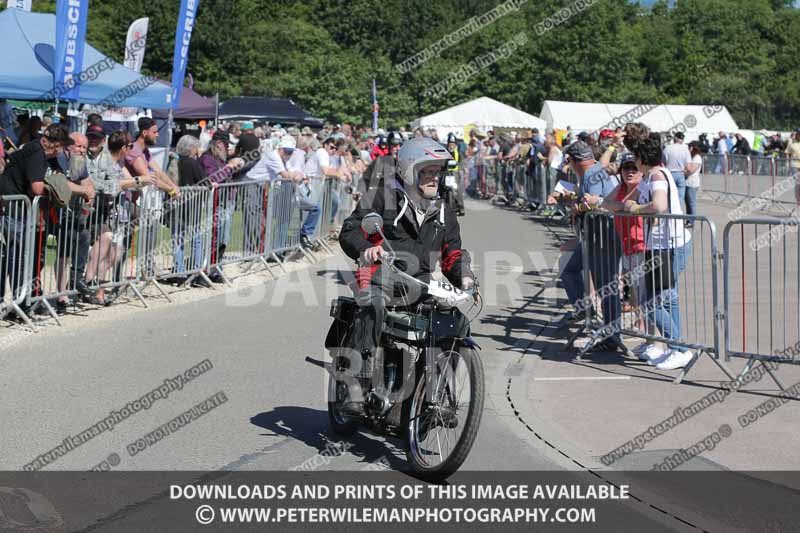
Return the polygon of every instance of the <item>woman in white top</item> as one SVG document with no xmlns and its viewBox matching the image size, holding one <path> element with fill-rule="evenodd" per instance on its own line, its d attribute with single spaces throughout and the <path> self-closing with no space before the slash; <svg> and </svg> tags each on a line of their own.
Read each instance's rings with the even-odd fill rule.
<svg viewBox="0 0 800 533">
<path fill-rule="evenodd" d="M 691 234 L 685 228 L 681 219 L 658 218 L 645 220 L 645 239 L 649 257 L 659 258 L 661 262 L 645 275 L 649 278 L 648 297 L 649 319 L 659 330 L 663 337 L 675 341 L 682 340 L 681 320 L 677 286 L 679 275 L 685 269 L 687 258 L 691 251 Z M 640 191 L 639 200 L 627 200 L 624 211 L 636 214 L 662 214 L 683 215 L 678 195 L 678 189 L 669 170 L 661 165 L 661 143 L 659 134 L 653 133 L 635 146 L 633 150 L 637 158 L 637 164 L 644 177 L 639 187 Z M 660 369 L 669 370 L 685 367 L 695 356 L 692 352 L 676 344 L 668 344 L 667 349 L 662 351 L 655 344 L 640 350 L 640 356 Z"/>
</svg>

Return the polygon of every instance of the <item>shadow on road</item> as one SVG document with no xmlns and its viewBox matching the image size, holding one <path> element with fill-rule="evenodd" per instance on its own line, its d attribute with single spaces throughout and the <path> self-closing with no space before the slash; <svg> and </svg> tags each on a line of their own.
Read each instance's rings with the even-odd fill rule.
<svg viewBox="0 0 800 533">
<path fill-rule="evenodd" d="M 330 457 L 347 454 L 356 458 L 365 465 L 364 470 L 371 469 L 370 465 L 383 465 L 397 471 L 407 470 L 407 464 L 399 455 L 400 446 L 396 439 L 377 440 L 369 435 L 358 432 L 346 439 L 342 439 L 330 431 L 327 411 L 295 406 L 281 406 L 269 411 L 253 416 L 250 420 L 255 425 L 274 433 L 264 435 L 272 437 L 281 436 L 299 441 L 315 449 L 321 454 L 325 451 L 325 456 Z"/>
<path fill-rule="evenodd" d="M 316 272 L 316 276 L 327 278 L 332 280 L 339 285 L 353 287 L 355 282 L 354 272 L 355 270 L 355 266 L 351 269 L 344 269 L 346 270 L 338 269 L 331 270 L 325 269 L 321 269 Z"/>
</svg>

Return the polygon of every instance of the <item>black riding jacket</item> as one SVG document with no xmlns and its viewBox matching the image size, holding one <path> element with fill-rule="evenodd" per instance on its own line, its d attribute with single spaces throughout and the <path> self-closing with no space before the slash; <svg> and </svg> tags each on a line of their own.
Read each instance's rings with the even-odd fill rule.
<svg viewBox="0 0 800 533">
<path fill-rule="evenodd" d="M 374 212 L 383 215 L 383 231 L 397 255 L 396 267 L 423 281 L 428 282 L 437 261 L 441 261 L 441 271 L 454 286 L 461 287 L 463 277 L 475 277 L 471 271 L 469 254 L 461 249 L 461 238 L 457 215 L 439 199 L 434 202 L 420 227 L 411 201 L 400 182 L 393 176 L 371 184 L 354 211 L 344 222 L 339 239 L 341 247 L 350 258 L 357 259 L 363 251 L 380 243 L 380 234 L 368 237 L 360 226 L 364 215 Z M 366 273 L 360 268 L 361 276 L 356 276 L 362 289 L 375 268 Z M 413 256 L 419 264 L 415 265 L 409 256 Z"/>
</svg>

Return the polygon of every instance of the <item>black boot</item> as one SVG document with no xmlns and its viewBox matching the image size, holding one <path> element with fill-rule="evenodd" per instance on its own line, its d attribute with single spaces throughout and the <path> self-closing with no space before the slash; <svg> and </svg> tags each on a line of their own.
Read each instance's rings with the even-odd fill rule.
<svg viewBox="0 0 800 533">
<path fill-rule="evenodd" d="M 307 250 L 313 251 L 314 249 L 314 245 L 308 237 L 307 235 L 303 235 L 301 234 L 300 238 L 300 242 L 302 247 Z"/>
</svg>

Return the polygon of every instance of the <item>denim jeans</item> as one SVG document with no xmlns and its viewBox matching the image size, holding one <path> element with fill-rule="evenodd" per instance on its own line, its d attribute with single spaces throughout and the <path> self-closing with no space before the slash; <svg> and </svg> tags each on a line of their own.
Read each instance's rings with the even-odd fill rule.
<svg viewBox="0 0 800 533">
<path fill-rule="evenodd" d="M 319 219 L 321 211 L 319 205 L 309 210 L 308 210 L 304 221 L 301 228 L 301 235 L 311 237 L 314 233 L 316 229 L 317 223 Z"/>
<path fill-rule="evenodd" d="M 686 212 L 685 202 L 686 180 L 684 173 L 680 171 L 672 171 L 671 173 L 675 182 L 677 190 L 678 197 L 681 204 L 682 213 Z"/>
<path fill-rule="evenodd" d="M 186 237 L 187 228 L 181 224 L 177 224 L 172 229 L 172 239 L 174 263 L 174 273 L 183 273 L 187 270 L 193 270 L 203 267 L 202 246 L 202 234 L 196 234 L 192 239 L 192 262 L 187 266 L 184 259 L 184 245 Z"/>
<path fill-rule="evenodd" d="M 675 287 L 664 290 L 654 297 L 650 295 L 653 300 L 650 305 L 650 310 L 648 320 L 654 323 L 663 337 L 672 340 L 680 340 L 682 336 L 682 328 L 679 298 L 679 276 L 685 269 L 688 258 L 691 254 L 692 248 L 691 241 L 682 246 L 673 250 L 673 257 L 672 268 L 676 282 Z M 674 344 L 668 344 L 669 349 L 680 350 L 684 348 Z"/>
<path fill-rule="evenodd" d="M 691 187 L 687 186 L 686 189 L 685 199 L 686 205 L 686 215 L 693 215 L 697 214 L 697 198 L 699 187 Z"/>
<path fill-rule="evenodd" d="M 583 273 L 582 250 L 581 244 L 579 242 L 578 245 L 560 274 L 560 278 L 562 282 L 569 301 L 573 306 L 580 299 L 584 297 L 585 292 L 583 282 Z"/>
</svg>

